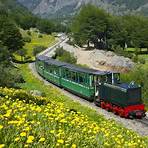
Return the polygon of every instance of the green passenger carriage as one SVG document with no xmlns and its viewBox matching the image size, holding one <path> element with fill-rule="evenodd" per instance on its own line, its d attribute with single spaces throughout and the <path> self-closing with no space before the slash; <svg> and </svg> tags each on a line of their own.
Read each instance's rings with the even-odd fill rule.
<svg viewBox="0 0 148 148">
<path fill-rule="evenodd" d="M 37 58 L 36 63 L 36 68 L 39 74 L 49 81 L 55 84 L 81 96 L 86 98 L 91 101 L 93 101 L 96 93 L 97 93 L 98 89 L 97 91 L 96 85 L 94 85 L 94 83 L 98 78 L 99 77 L 104 75 L 108 72 L 104 72 L 90 69 L 86 68 L 80 68 L 76 66 L 62 62 L 49 58 L 45 56 L 41 56 Z"/>
</svg>

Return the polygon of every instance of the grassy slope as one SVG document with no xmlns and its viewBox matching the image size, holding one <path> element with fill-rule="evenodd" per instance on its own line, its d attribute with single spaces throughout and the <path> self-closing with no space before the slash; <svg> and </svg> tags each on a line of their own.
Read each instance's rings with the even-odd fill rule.
<svg viewBox="0 0 148 148">
<path fill-rule="evenodd" d="M 21 87 L 26 90 L 38 90 L 46 94 L 46 95 L 49 100 L 53 100 L 57 102 L 61 102 L 64 103 L 64 106 L 69 108 L 70 109 L 74 109 L 79 112 L 82 112 L 83 114 L 88 116 L 92 121 L 96 121 L 97 123 L 101 123 L 101 121 L 105 119 L 104 118 L 102 115 L 100 115 L 95 111 L 87 107 L 81 105 L 80 103 L 76 102 L 73 101 L 66 96 L 64 95 L 56 89 L 49 85 L 48 86 L 46 85 L 41 81 L 34 77 L 28 66 L 28 64 L 19 65 L 22 72 L 22 74 L 26 82 L 27 83 L 22 84 Z M 43 45 L 42 41 L 39 41 L 38 39 L 38 45 Z M 117 124 L 118 127 L 122 129 L 123 128 L 122 125 Z M 54 43 L 54 39 L 53 41 L 51 40 L 52 43 L 49 44 L 53 44 Z M 27 46 L 29 45 L 24 45 Z M 33 34 L 32 36 L 34 36 Z M 107 120 L 106 121 L 107 123 Z"/>
<path fill-rule="evenodd" d="M 33 61 L 34 59 L 33 52 L 33 48 L 36 46 L 43 46 L 48 47 L 52 45 L 56 42 L 54 37 L 50 35 L 43 34 L 33 31 L 31 31 L 31 36 L 27 35 L 27 31 L 21 29 L 21 34 L 22 32 L 23 37 L 31 37 L 32 39 L 30 43 L 26 43 L 24 47 L 24 49 L 27 49 L 27 56 L 30 56 Z M 17 55 L 16 56 L 17 60 L 21 61 L 21 57 Z M 42 38 L 40 38 L 39 39 L 38 34 L 41 34 L 42 36 Z"/>
</svg>

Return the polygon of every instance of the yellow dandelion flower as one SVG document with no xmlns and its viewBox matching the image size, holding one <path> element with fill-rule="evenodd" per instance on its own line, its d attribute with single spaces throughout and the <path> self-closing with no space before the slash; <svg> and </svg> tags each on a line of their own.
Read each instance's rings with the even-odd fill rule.
<svg viewBox="0 0 148 148">
<path fill-rule="evenodd" d="M 32 143 L 34 139 L 34 136 L 29 136 L 27 140 L 27 143 Z"/>
<path fill-rule="evenodd" d="M 43 137 L 41 138 L 40 138 L 39 142 L 44 142 L 45 140 L 45 138 Z"/>
<path fill-rule="evenodd" d="M 50 133 L 52 134 L 56 131 L 53 130 L 51 130 Z"/>
<path fill-rule="evenodd" d="M 16 142 L 20 140 L 20 138 L 19 137 L 15 138 L 14 142 L 15 141 Z"/>
<path fill-rule="evenodd" d="M 24 147 L 28 147 L 27 143 L 26 145 L 25 143 Z"/>
<path fill-rule="evenodd" d="M 3 127 L 3 125 L 0 125 L 0 129 L 4 128 Z"/>
<path fill-rule="evenodd" d="M 63 142 L 65 141 L 61 139 L 60 138 L 57 142 L 61 144 L 65 143 Z"/>
<path fill-rule="evenodd" d="M 5 146 L 5 144 L 0 144 L 0 148 L 6 147 Z"/>
<path fill-rule="evenodd" d="M 76 148 L 77 147 L 76 144 L 72 144 L 71 148 Z"/>
<path fill-rule="evenodd" d="M 21 133 L 20 134 L 21 137 L 26 137 L 26 132 L 23 132 Z"/>
</svg>

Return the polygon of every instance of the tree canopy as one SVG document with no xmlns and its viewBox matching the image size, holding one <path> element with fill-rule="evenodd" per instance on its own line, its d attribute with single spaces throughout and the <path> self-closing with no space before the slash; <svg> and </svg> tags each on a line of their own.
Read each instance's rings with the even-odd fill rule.
<svg viewBox="0 0 148 148">
<path fill-rule="evenodd" d="M 107 29 L 108 20 L 108 16 L 106 12 L 97 8 L 97 7 L 91 5 L 87 5 L 85 6 L 84 6 L 78 15 L 75 19 L 72 26 L 72 31 L 74 35 L 74 38 L 77 43 L 81 45 L 86 44 L 90 45 L 88 44 L 91 42 L 93 42 L 96 46 L 98 42 L 102 43 L 105 42 L 106 31 Z"/>
<path fill-rule="evenodd" d="M 14 52 L 22 48 L 24 44 L 22 36 L 19 30 L 15 25 L 15 24 L 10 21 L 9 18 L 4 16 L 0 16 L 0 40 L 1 44 L 7 47 L 10 52 Z"/>
<path fill-rule="evenodd" d="M 113 16 L 108 14 L 103 10 L 91 5 L 85 5 L 81 10 L 79 14 L 77 15 L 72 23 L 71 28 L 72 33 L 74 40 L 77 44 L 82 46 L 88 43 L 88 47 L 90 42 L 94 44 L 96 48 L 102 49 L 111 48 L 116 46 L 120 46 L 124 49 L 127 45 L 129 47 L 148 48 L 148 19 L 147 17 L 139 16 L 128 15 L 124 16 Z"/>
</svg>

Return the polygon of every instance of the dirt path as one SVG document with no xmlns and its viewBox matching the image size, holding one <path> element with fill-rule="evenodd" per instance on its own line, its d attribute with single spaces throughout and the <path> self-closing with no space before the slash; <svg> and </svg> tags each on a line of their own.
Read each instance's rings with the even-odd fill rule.
<svg viewBox="0 0 148 148">
<path fill-rule="evenodd" d="M 115 53 L 108 51 L 93 49 L 95 50 L 85 50 L 85 48 L 75 47 L 70 45 L 65 42 L 61 44 L 61 48 L 62 47 L 66 50 L 74 54 L 77 58 L 77 63 L 79 64 L 86 65 L 91 68 L 94 69 L 96 69 L 104 71 L 112 71 L 125 72 L 133 68 L 134 67 L 134 63 L 128 58 L 126 58 L 122 56 L 117 56 Z"/>
</svg>

